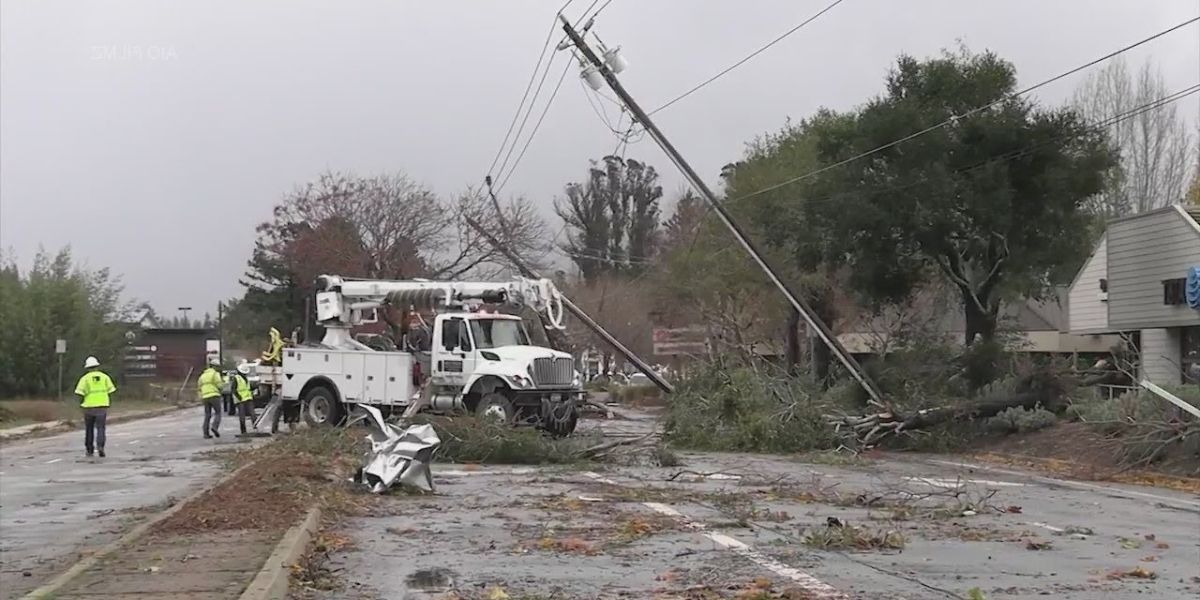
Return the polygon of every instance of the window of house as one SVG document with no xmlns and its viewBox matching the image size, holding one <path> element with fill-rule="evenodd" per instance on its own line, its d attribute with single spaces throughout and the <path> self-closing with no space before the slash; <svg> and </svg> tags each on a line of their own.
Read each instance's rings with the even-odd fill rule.
<svg viewBox="0 0 1200 600">
<path fill-rule="evenodd" d="M 1163 303 L 1166 305 L 1186 305 L 1186 278 L 1179 278 L 1177 279 L 1162 280 L 1163 290 Z"/>
<path fill-rule="evenodd" d="M 1108 280 L 1105 278 L 1101 278 L 1099 281 L 1099 288 L 1101 292 L 1108 292 Z"/>
<path fill-rule="evenodd" d="M 1181 347 L 1180 360 L 1184 383 L 1200 383 L 1200 379 L 1193 375 L 1193 368 L 1200 368 L 1200 326 L 1180 328 Z"/>
</svg>

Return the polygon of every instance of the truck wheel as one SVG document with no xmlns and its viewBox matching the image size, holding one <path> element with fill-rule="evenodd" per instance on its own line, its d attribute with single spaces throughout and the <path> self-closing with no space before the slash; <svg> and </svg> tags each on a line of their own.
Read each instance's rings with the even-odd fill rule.
<svg viewBox="0 0 1200 600">
<path fill-rule="evenodd" d="M 322 386 L 311 388 L 304 396 L 304 419 L 311 427 L 339 425 L 344 417 L 344 409 L 342 405 L 337 399 L 334 393 L 327 388 Z"/>
<path fill-rule="evenodd" d="M 568 436 L 574 432 L 578 423 L 579 413 L 576 403 L 572 401 L 550 407 L 548 414 L 543 417 L 542 429 L 554 437 L 559 438 Z"/>
<path fill-rule="evenodd" d="M 475 410 L 476 417 L 481 420 L 485 419 L 504 424 L 511 424 L 515 416 L 515 411 L 511 401 L 503 394 L 499 392 L 493 392 L 485 395 L 479 400 Z"/>
</svg>

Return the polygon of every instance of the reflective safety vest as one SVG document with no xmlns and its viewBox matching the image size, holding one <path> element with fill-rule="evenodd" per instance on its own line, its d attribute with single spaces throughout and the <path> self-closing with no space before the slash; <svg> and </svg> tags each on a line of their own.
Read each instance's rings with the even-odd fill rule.
<svg viewBox="0 0 1200 600">
<path fill-rule="evenodd" d="M 114 393 L 116 389 L 110 377 L 105 373 L 99 370 L 94 370 L 86 373 L 80 378 L 74 393 L 82 397 L 81 408 L 95 408 L 108 407 L 110 403 L 110 394 Z"/>
<path fill-rule="evenodd" d="M 236 387 L 236 395 L 237 403 L 240 403 L 251 400 L 254 396 L 247 379 L 239 373 L 235 373 L 233 376 Z"/>
<path fill-rule="evenodd" d="M 215 368 L 209 367 L 200 376 L 198 380 L 199 392 L 201 399 L 207 400 L 207 399 L 221 396 L 221 389 L 224 383 L 222 376 Z"/>
</svg>

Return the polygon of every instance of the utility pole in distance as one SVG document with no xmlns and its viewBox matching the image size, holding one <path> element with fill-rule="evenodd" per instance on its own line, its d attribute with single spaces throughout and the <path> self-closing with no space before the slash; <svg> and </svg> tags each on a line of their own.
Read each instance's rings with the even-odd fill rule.
<svg viewBox="0 0 1200 600">
<path fill-rule="evenodd" d="M 636 121 L 640 123 L 691 184 L 706 200 L 734 236 L 819 337 L 832 351 L 870 397 L 873 404 L 886 409 L 887 405 L 878 387 L 813 310 L 804 298 L 794 292 L 777 274 L 699 176 L 624 88 L 608 65 L 596 55 L 563 14 L 558 13 L 566 34 L 587 60 L 597 71 L 621 100 Z"/>
</svg>

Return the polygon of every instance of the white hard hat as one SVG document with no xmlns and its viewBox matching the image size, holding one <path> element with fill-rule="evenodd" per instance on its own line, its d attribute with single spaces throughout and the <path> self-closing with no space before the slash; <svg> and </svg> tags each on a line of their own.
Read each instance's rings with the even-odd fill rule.
<svg viewBox="0 0 1200 600">
<path fill-rule="evenodd" d="M 84 362 L 84 368 L 94 368 L 100 366 L 98 359 L 93 356 L 88 356 Z"/>
<path fill-rule="evenodd" d="M 243 375 L 248 375 L 250 371 L 250 363 L 244 362 L 237 366 L 237 371 Z"/>
<path fill-rule="evenodd" d="M 208 365 L 211 366 L 219 366 L 220 362 L 219 358 L 214 356 L 215 357 L 210 357 L 208 360 Z"/>
</svg>

